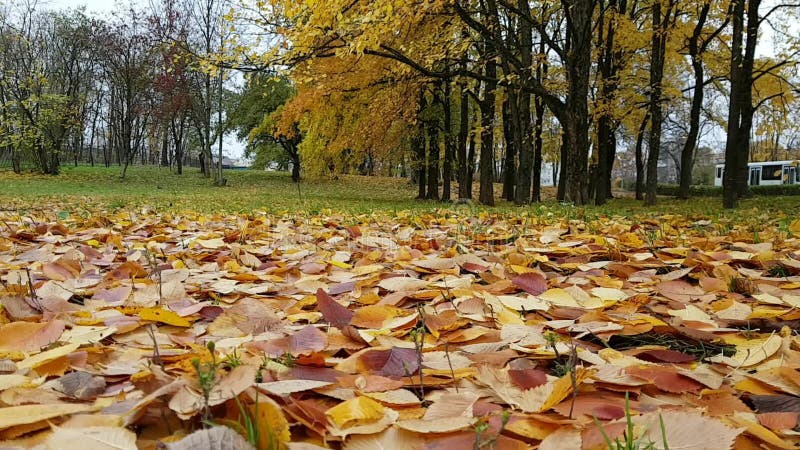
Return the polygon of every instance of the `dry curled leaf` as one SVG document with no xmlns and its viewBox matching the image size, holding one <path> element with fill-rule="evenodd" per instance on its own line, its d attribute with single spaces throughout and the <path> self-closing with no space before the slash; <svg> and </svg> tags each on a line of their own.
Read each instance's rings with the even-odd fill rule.
<svg viewBox="0 0 800 450">
<path fill-rule="evenodd" d="M 196 431 L 176 442 L 164 443 L 164 447 L 168 450 L 193 450 L 197 449 L 212 450 L 254 450 L 255 448 L 248 441 L 235 431 L 230 428 L 222 426 L 218 426 L 210 428 Z"/>
</svg>

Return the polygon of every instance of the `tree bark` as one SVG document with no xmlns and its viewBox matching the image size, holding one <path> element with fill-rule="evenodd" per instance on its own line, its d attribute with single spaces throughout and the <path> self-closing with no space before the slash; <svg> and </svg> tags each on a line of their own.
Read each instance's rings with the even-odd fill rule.
<svg viewBox="0 0 800 450">
<path fill-rule="evenodd" d="M 511 92 L 507 91 L 502 107 L 503 132 L 505 144 L 505 151 L 502 178 L 503 180 L 502 197 L 509 201 L 514 201 L 514 190 L 516 183 L 516 168 L 517 140 L 515 136 L 517 126 L 515 117 L 512 112 L 510 102 L 517 99 Z"/>
<path fill-rule="evenodd" d="M 727 133 L 723 179 L 723 208 L 736 208 L 738 204 L 739 191 L 737 179 L 738 161 L 741 148 L 736 141 L 739 137 L 741 126 L 741 115 L 745 100 L 743 95 L 744 75 L 742 68 L 743 60 L 742 56 L 745 7 L 745 0 L 732 0 L 732 16 L 731 61 L 729 78 L 730 86 L 730 92 Z"/>
<path fill-rule="evenodd" d="M 569 39 L 568 60 L 566 71 L 568 90 L 566 106 L 562 121 L 566 147 L 566 158 L 560 162 L 566 168 L 564 201 L 582 205 L 588 202 L 588 185 L 589 127 L 588 100 L 592 46 L 592 18 L 595 4 L 595 0 L 574 0 L 570 2 L 564 1 L 568 6 L 566 10 L 568 39 Z"/>
<path fill-rule="evenodd" d="M 443 178 L 442 201 L 449 202 L 451 199 L 451 194 L 452 172 L 454 155 L 452 125 L 452 118 L 451 107 L 452 107 L 451 82 L 447 78 L 444 82 L 443 96 L 444 130 L 444 148 L 445 146 L 442 176 Z"/>
<path fill-rule="evenodd" d="M 603 17 L 607 11 L 611 12 L 610 18 L 600 17 L 598 31 L 598 39 L 601 49 L 598 64 L 600 78 L 599 97 L 603 111 L 597 121 L 598 156 L 596 177 L 593 181 L 595 189 L 595 204 L 602 205 L 612 196 L 611 189 L 611 180 L 616 151 L 616 123 L 611 111 L 614 105 L 618 84 L 617 74 L 619 67 L 617 61 L 618 55 L 615 48 L 617 0 L 610 0 L 608 7 L 602 9 Z M 619 13 L 624 14 L 625 0 L 621 1 Z"/>
<path fill-rule="evenodd" d="M 420 125 L 414 135 L 411 142 L 415 156 L 416 175 L 418 186 L 418 192 L 417 199 L 425 199 L 427 165 L 424 132 L 424 128 Z"/>
<path fill-rule="evenodd" d="M 650 103 L 649 107 L 651 124 L 648 149 L 646 192 L 644 205 L 650 206 L 656 204 L 658 179 L 658 163 L 660 150 L 663 116 L 662 111 L 663 75 L 668 25 L 672 8 L 672 0 L 666 11 L 662 11 L 661 1 L 654 2 L 652 8 L 652 18 L 653 30 L 650 75 Z"/>
<path fill-rule="evenodd" d="M 494 194 L 493 187 L 494 169 L 493 165 L 494 157 L 494 137 L 493 133 L 495 120 L 495 92 L 497 85 L 496 78 L 497 74 L 495 61 L 491 57 L 493 53 L 488 42 L 486 52 L 490 56 L 485 65 L 485 75 L 487 80 L 484 84 L 484 88 L 483 97 L 480 103 L 481 117 L 481 143 L 479 169 L 480 171 L 480 184 L 479 201 L 483 204 L 489 206 L 494 206 Z"/>
<path fill-rule="evenodd" d="M 541 176 L 543 153 L 543 128 L 545 109 L 546 106 L 542 95 L 535 94 L 534 99 L 533 149 L 532 186 L 531 201 L 538 202 L 542 201 L 541 194 Z M 536 74 L 536 79 L 540 86 L 547 75 L 549 65 L 544 61 L 537 63 Z M 544 55 L 546 51 L 545 42 L 542 40 L 539 45 L 539 53 Z M 555 171 L 552 176 L 555 183 Z"/>
<path fill-rule="evenodd" d="M 646 130 L 649 123 L 649 111 L 644 117 L 637 132 L 635 150 L 635 163 L 636 169 L 635 192 L 635 196 L 636 200 L 644 200 L 645 166 L 643 152 L 643 143 Z"/>
<path fill-rule="evenodd" d="M 465 199 L 472 198 L 472 188 L 469 173 L 471 165 L 469 160 L 467 151 L 469 128 L 469 100 L 465 85 L 463 83 L 460 88 L 460 106 L 459 129 L 457 151 L 458 169 L 459 199 Z"/>
<path fill-rule="evenodd" d="M 439 169 L 441 156 L 440 152 L 439 137 L 439 130 L 437 120 L 431 120 L 427 123 L 428 145 L 428 181 L 427 192 L 425 198 L 439 200 L 439 194 L 438 187 L 439 181 Z"/>
</svg>

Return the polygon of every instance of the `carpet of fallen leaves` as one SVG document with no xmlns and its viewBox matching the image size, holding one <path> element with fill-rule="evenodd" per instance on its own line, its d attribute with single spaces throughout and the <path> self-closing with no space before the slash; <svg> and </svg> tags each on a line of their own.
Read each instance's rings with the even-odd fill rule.
<svg viewBox="0 0 800 450">
<path fill-rule="evenodd" d="M 456 213 L 347 216 L 333 213 L 311 216 L 157 214 L 145 210 L 78 217 L 0 213 L 0 442 L 1 447 L 109 449 L 157 448 L 276 449 L 596 449 L 632 431 L 640 442 L 677 449 L 793 449 L 800 443 L 800 338 L 800 221 L 762 217 L 749 226 L 677 215 L 648 218 L 599 217 L 590 221 L 481 213 L 471 216 Z"/>
</svg>

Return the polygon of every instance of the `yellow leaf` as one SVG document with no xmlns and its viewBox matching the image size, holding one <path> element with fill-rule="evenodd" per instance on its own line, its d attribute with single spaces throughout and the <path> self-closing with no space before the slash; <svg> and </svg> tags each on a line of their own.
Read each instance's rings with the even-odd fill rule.
<svg viewBox="0 0 800 450">
<path fill-rule="evenodd" d="M 136 441 L 136 436 L 133 432 L 121 427 L 91 426 L 93 427 L 70 428 L 64 427 L 54 427 L 53 433 L 48 440 L 49 448 L 62 448 L 66 443 L 71 442 L 78 444 L 82 450 L 134 450 L 137 448 Z"/>
<path fill-rule="evenodd" d="M 527 267 L 518 265 L 510 265 L 510 269 L 515 273 L 518 274 L 522 274 L 526 273 L 531 272 L 534 270 Z"/>
<path fill-rule="evenodd" d="M 156 322 L 160 322 L 165 324 L 183 327 L 187 327 L 192 326 L 190 322 L 176 313 L 172 311 L 161 308 L 147 308 L 141 309 L 138 313 L 138 315 L 141 319 Z"/>
<path fill-rule="evenodd" d="M 538 411 L 543 413 L 564 400 L 567 396 L 571 394 L 573 390 L 573 386 L 576 388 L 591 375 L 595 372 L 594 371 L 578 367 L 574 375 L 575 376 L 574 381 L 570 372 L 554 382 L 552 391 L 547 399 Z"/>
<path fill-rule="evenodd" d="M 278 405 L 270 399 L 266 401 L 260 401 L 259 403 L 250 405 L 249 408 L 259 432 L 258 449 L 273 450 L 284 449 L 291 438 L 289 426 L 288 422 Z"/>
<path fill-rule="evenodd" d="M 789 229 L 792 233 L 792 234 L 796 236 L 800 236 L 800 219 L 796 219 L 790 224 Z"/>
<path fill-rule="evenodd" d="M 709 358 L 713 362 L 720 362 L 728 365 L 732 367 L 746 367 L 755 365 L 769 358 L 779 351 L 782 345 L 783 339 L 778 335 L 774 334 L 765 339 L 752 339 L 737 345 L 737 352 L 732 357 L 728 357 L 720 355 Z"/>
<path fill-rule="evenodd" d="M 340 261 L 330 260 L 326 260 L 325 262 L 336 267 L 344 269 L 349 269 L 352 267 L 348 264 Z"/>
<path fill-rule="evenodd" d="M 542 300 L 544 300 L 554 306 L 579 308 L 580 306 L 572 295 L 563 289 L 559 288 L 552 288 L 537 296 Z"/>
<path fill-rule="evenodd" d="M 35 355 L 17 363 L 17 369 L 28 369 L 35 368 L 43 364 L 66 355 L 68 355 L 78 349 L 79 344 L 69 344 L 64 346 L 58 347 Z"/>
<path fill-rule="evenodd" d="M 530 418 L 518 418 L 520 419 L 509 422 L 506 428 L 506 430 L 529 439 L 539 440 L 543 440 L 550 434 L 559 428 L 558 424 L 554 424 L 540 421 Z"/>
<path fill-rule="evenodd" d="M 735 384 L 734 387 L 737 391 L 741 391 L 750 393 L 756 395 L 774 395 L 775 391 L 767 386 L 763 383 L 759 381 L 750 378 L 746 378 L 741 381 Z"/>
<path fill-rule="evenodd" d="M 384 416 L 384 407 L 379 403 L 366 397 L 359 396 L 344 402 L 326 411 L 326 415 L 331 423 L 340 428 L 344 428 L 347 425 L 360 425 L 378 421 Z"/>
<path fill-rule="evenodd" d="M 791 449 L 795 448 L 793 445 L 785 441 L 763 426 L 754 422 L 746 417 L 737 414 L 727 418 L 727 420 L 735 426 L 745 428 L 747 433 L 769 444 L 774 447 L 781 449 Z"/>
<path fill-rule="evenodd" d="M 749 315 L 748 319 L 772 319 L 782 315 L 788 311 L 785 309 L 767 307 L 759 306 L 754 308 L 752 313 Z"/>
<path fill-rule="evenodd" d="M 93 405 L 79 404 L 48 404 L 44 405 L 38 404 L 26 405 L 0 408 L 0 429 L 5 429 L 14 426 L 28 424 L 81 412 L 86 412 L 94 409 Z"/>
</svg>

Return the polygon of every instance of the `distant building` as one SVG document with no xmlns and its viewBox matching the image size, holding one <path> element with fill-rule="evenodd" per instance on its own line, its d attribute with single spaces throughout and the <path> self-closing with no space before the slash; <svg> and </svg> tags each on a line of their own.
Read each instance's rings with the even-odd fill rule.
<svg viewBox="0 0 800 450">
<path fill-rule="evenodd" d="M 250 166 L 247 161 L 240 159 L 232 159 L 226 156 L 223 156 L 222 161 L 222 165 L 223 169 L 230 169 L 239 170 L 248 169 Z M 214 164 L 216 165 L 218 160 L 217 158 L 214 158 Z"/>
</svg>

